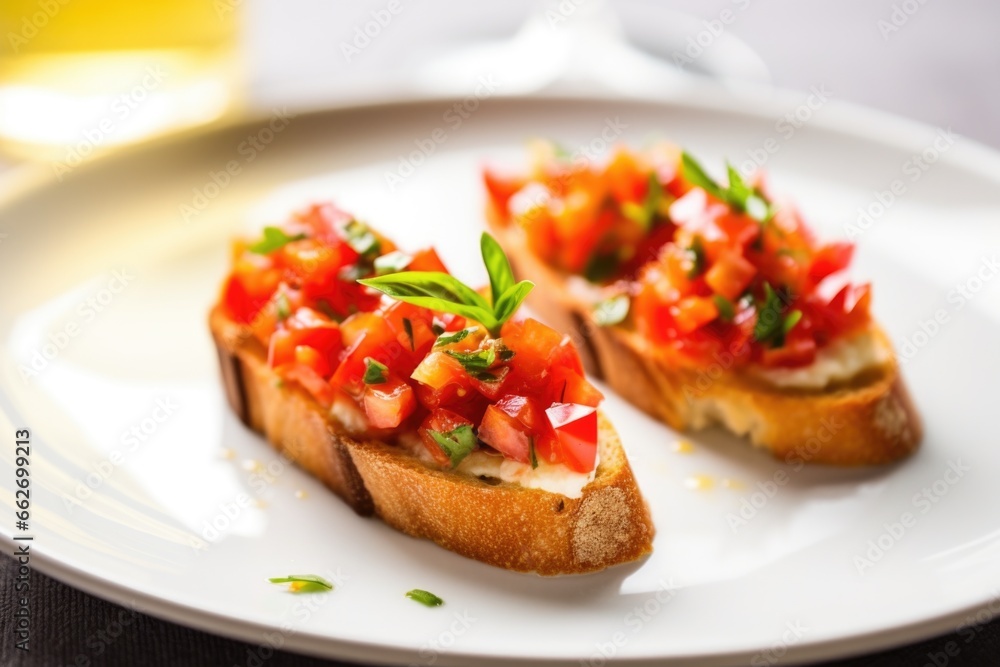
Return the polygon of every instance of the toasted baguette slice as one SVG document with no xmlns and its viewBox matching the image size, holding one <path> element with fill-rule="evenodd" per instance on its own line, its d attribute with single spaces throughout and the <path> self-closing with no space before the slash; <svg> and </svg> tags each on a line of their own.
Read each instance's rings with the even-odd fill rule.
<svg viewBox="0 0 1000 667">
<path fill-rule="evenodd" d="M 595 323 L 591 301 L 573 292 L 566 275 L 545 264 L 530 251 L 520 227 L 503 224 L 495 211 L 488 211 L 492 231 L 506 251 L 516 274 L 530 277 L 537 286 L 528 297 L 528 303 L 556 329 L 571 332 L 577 342 L 588 373 L 607 382 L 612 389 L 643 410 L 678 430 L 698 429 L 717 422 L 738 435 L 749 435 L 751 443 L 768 449 L 781 460 L 848 465 L 883 464 L 911 454 L 922 438 L 922 424 L 902 379 L 888 339 L 876 325 L 860 335 L 872 337 L 866 343 L 879 349 L 881 362 L 847 380 L 816 391 L 777 386 L 747 371 L 732 371 L 723 359 L 708 367 L 696 366 L 685 357 L 658 349 L 628 326 L 601 327 Z"/>
<path fill-rule="evenodd" d="M 217 307 L 210 313 L 210 328 L 217 347 L 228 401 L 241 420 L 345 500 L 361 516 L 376 516 L 407 535 L 429 539 L 464 556 L 510 570 L 548 575 L 585 573 L 636 560 L 652 552 L 653 526 L 616 432 L 604 416 L 599 414 L 599 463 L 596 476 L 577 499 L 495 480 L 488 481 L 431 468 L 402 448 L 374 440 L 357 440 L 346 433 L 312 397 L 293 383 L 280 383 L 267 364 L 264 347 Z"/>
</svg>

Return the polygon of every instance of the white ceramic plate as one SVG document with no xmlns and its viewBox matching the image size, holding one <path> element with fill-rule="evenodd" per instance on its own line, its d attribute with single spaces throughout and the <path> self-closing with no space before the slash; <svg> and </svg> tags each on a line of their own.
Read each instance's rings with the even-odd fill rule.
<svg viewBox="0 0 1000 667">
<path fill-rule="evenodd" d="M 493 99 L 457 124 L 448 100 L 299 115 L 267 142 L 266 121 L 140 148 L 76 170 L 59 182 L 42 178 L 3 201 L 0 421 L 5 442 L 0 459 L 4 543 L 13 533 L 13 431 L 31 428 L 33 566 L 80 588 L 171 620 L 259 643 L 346 659 L 443 665 L 537 662 L 598 665 L 611 655 L 623 664 L 727 664 L 734 661 L 807 660 L 871 650 L 955 628 L 1000 591 L 1000 517 L 994 512 L 1000 451 L 995 445 L 1000 309 L 993 251 L 1000 246 L 1000 158 L 961 139 L 955 140 L 925 172 L 912 158 L 933 146 L 937 130 L 829 103 L 800 128 L 778 122 L 785 114 L 806 116 L 805 96 L 777 94 L 734 97 L 707 89 L 684 92 L 671 100 Z M 227 240 L 246 225 L 278 218 L 313 198 L 334 198 L 409 247 L 434 242 L 454 271 L 472 281 L 483 277 L 475 247 L 481 224 L 478 167 L 485 161 L 518 160 L 526 137 L 552 136 L 571 148 L 600 143 L 617 122 L 623 139 L 637 144 L 655 132 L 673 138 L 715 166 L 777 148 L 766 162 L 776 189 L 793 195 L 825 237 L 841 237 L 861 206 L 873 210 L 873 222 L 861 230 L 855 275 L 875 282 L 875 311 L 907 358 L 904 373 L 926 420 L 926 440 L 918 454 L 896 466 L 854 470 L 786 467 L 721 432 L 695 434 L 690 455 L 673 451 L 678 436 L 610 395 L 605 405 L 624 441 L 658 528 L 654 555 L 643 563 L 582 577 L 542 579 L 487 567 L 358 517 L 304 473 L 288 466 L 231 415 L 223 400 L 205 318 L 227 266 Z M 335 593 L 297 597 L 267 583 L 266 577 L 310 571 L 338 579 Z M 393 192 L 384 174 L 411 153 L 420 166 Z M 402 596 L 412 587 L 435 591 L 448 604 L 429 610 Z M 896 178 L 902 184 L 890 205 L 877 203 Z M 710 490 L 694 490 L 688 482 L 702 474 L 715 484 Z M 240 170 L 217 188 L 228 165 Z M 34 360 L 38 375 L 22 377 Z"/>
</svg>

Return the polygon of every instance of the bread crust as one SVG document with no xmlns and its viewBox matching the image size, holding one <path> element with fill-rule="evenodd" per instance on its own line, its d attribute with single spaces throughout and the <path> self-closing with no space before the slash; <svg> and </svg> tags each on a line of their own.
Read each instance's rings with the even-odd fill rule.
<svg viewBox="0 0 1000 667">
<path fill-rule="evenodd" d="M 487 216 L 517 275 L 530 277 L 537 286 L 528 297 L 528 304 L 558 330 L 569 332 L 577 342 L 588 373 L 606 382 L 618 394 L 649 414 L 678 430 L 698 429 L 717 422 L 738 435 L 748 435 L 753 444 L 768 449 L 777 459 L 852 466 L 888 463 L 907 456 L 917 448 L 922 437 L 922 423 L 900 373 L 887 336 L 875 325 L 867 334 L 888 351 L 886 361 L 849 384 L 821 392 L 773 386 L 745 372 L 729 368 L 724 357 L 707 367 L 696 366 L 679 354 L 656 348 L 635 331 L 622 326 L 600 327 L 592 316 L 592 304 L 570 293 L 563 274 L 541 261 L 528 249 L 522 229 L 504 224 L 494 209 Z"/>
<path fill-rule="evenodd" d="M 394 528 L 414 537 L 425 538 L 461 555 L 510 570 L 548 575 L 587 573 L 639 559 L 651 552 L 654 532 L 648 509 L 639 491 L 616 432 L 602 413 L 598 415 L 600 460 L 595 479 L 578 499 L 504 482 L 495 483 L 431 468 L 402 448 L 374 440 L 361 440 L 351 437 L 304 391 L 294 383 L 281 383 L 268 366 L 263 346 L 216 306 L 210 314 L 210 327 L 218 351 L 227 398 L 233 410 L 246 425 L 265 436 L 272 445 L 330 488 L 362 516 L 377 516 Z"/>
</svg>

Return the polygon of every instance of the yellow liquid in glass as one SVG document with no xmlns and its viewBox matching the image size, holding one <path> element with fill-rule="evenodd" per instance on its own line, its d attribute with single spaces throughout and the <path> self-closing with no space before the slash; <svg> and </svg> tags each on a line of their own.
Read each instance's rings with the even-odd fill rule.
<svg viewBox="0 0 1000 667">
<path fill-rule="evenodd" d="M 0 138 L 32 156 L 56 160 L 82 158 L 108 147 L 216 119 L 234 107 L 236 86 L 237 0 L 1 0 L 0 5 Z"/>
</svg>

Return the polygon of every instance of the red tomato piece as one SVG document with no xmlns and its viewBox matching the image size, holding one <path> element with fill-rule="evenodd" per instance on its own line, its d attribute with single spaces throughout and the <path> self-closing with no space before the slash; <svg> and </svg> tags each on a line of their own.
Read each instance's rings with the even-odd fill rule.
<svg viewBox="0 0 1000 667">
<path fill-rule="evenodd" d="M 740 254 L 733 252 L 727 252 L 706 272 L 705 281 L 714 292 L 730 300 L 734 300 L 741 295 L 757 272 L 756 268 Z"/>
<path fill-rule="evenodd" d="M 814 256 L 810 265 L 808 273 L 809 280 L 814 283 L 818 283 L 828 276 L 844 269 L 849 265 L 853 255 L 854 245 L 850 243 L 841 242 L 824 245 Z"/>
<path fill-rule="evenodd" d="M 407 271 L 421 271 L 449 273 L 446 267 L 436 252 L 434 248 L 428 248 L 419 251 L 413 254 L 411 262 L 407 267 Z"/>
<path fill-rule="evenodd" d="M 366 385 L 362 401 L 369 424 L 374 428 L 396 428 L 408 417 L 413 413 L 416 407 L 416 401 L 413 390 L 408 384 L 394 375 L 390 375 L 385 383 L 379 384 Z"/>
<path fill-rule="evenodd" d="M 351 340 L 343 354 L 340 364 L 334 373 L 331 382 L 352 395 L 358 396 L 363 388 L 363 379 L 366 369 L 365 358 L 370 357 L 386 366 L 391 370 L 395 369 L 397 362 L 406 352 L 384 319 L 367 312 L 364 317 L 358 317 L 352 324 L 345 320 L 342 326 L 345 332 L 345 341 Z M 361 327 L 361 322 L 368 326 Z"/>
<path fill-rule="evenodd" d="M 292 363 L 281 367 L 277 371 L 285 380 L 296 382 L 308 391 L 318 403 L 327 409 L 331 406 L 335 395 L 335 391 L 326 380 L 321 377 L 314 369 L 306 365 L 297 363 Z"/>
<path fill-rule="evenodd" d="M 517 419 L 509 415 L 502 409 L 496 405 L 488 405 L 479 427 L 478 436 L 481 440 L 497 450 L 507 458 L 524 463 L 530 463 L 530 450 L 532 438 L 530 430 Z"/>
<path fill-rule="evenodd" d="M 773 367 L 797 367 L 811 364 L 816 358 L 816 342 L 811 336 L 802 338 L 790 338 L 784 342 L 783 346 L 779 348 L 761 348 L 761 363 L 766 366 Z"/>
<path fill-rule="evenodd" d="M 595 407 L 566 403 L 557 403 L 546 409 L 545 414 L 555 433 L 555 444 L 558 458 L 574 471 L 585 473 L 593 470 L 596 462 L 598 430 L 597 425 L 597 412 Z"/>
<path fill-rule="evenodd" d="M 688 297 L 679 301 L 671 310 L 678 329 L 685 333 L 690 333 L 710 322 L 718 317 L 718 309 L 711 298 L 695 297 Z"/>
</svg>

